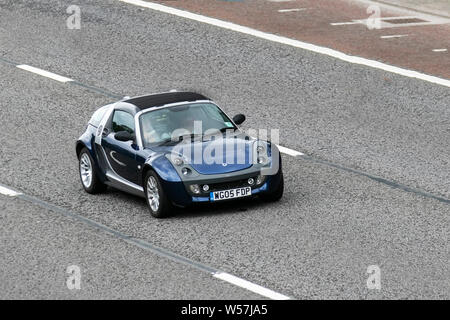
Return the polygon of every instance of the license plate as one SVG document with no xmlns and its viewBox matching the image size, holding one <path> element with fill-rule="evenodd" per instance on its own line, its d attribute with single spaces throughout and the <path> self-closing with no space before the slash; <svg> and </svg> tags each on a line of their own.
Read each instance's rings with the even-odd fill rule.
<svg viewBox="0 0 450 320">
<path fill-rule="evenodd" d="M 244 187 L 240 188 L 232 189 L 227 190 L 210 192 L 210 199 L 211 201 L 215 201 L 231 199 L 243 197 L 252 195 L 251 194 L 251 187 Z"/>
</svg>

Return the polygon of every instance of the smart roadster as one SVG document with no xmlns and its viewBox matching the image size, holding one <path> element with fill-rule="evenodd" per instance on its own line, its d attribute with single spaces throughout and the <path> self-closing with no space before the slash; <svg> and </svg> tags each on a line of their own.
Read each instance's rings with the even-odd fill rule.
<svg viewBox="0 0 450 320">
<path fill-rule="evenodd" d="M 97 109 L 92 116 L 85 131 L 76 143 L 76 152 L 79 162 L 79 172 L 82 185 L 85 191 L 92 194 L 104 191 L 108 186 L 146 198 L 151 216 L 159 218 L 166 217 L 172 212 L 173 206 L 185 207 L 195 203 L 225 201 L 259 195 L 265 201 L 277 201 L 282 197 L 284 186 L 281 159 L 277 146 L 271 142 L 249 136 L 237 127 L 245 121 L 245 116 L 240 113 L 231 119 L 210 99 L 200 94 L 191 92 L 167 92 L 124 99 Z"/>
</svg>

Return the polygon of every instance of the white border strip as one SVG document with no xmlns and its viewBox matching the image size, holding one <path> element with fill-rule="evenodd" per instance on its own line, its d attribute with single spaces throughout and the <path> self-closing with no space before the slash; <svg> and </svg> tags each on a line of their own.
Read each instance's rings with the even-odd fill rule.
<svg viewBox="0 0 450 320">
<path fill-rule="evenodd" d="M 213 274 L 213 278 L 214 277 L 224 281 L 258 294 L 267 298 L 275 300 L 288 300 L 291 298 L 284 295 L 263 287 L 243 279 L 224 272 L 218 272 Z"/>
<path fill-rule="evenodd" d="M 409 34 L 405 34 L 403 35 L 392 35 L 380 36 L 381 39 L 387 39 L 396 38 L 407 37 L 408 35 Z"/>
<path fill-rule="evenodd" d="M 295 8 L 291 9 L 281 9 L 277 11 L 280 13 L 295 12 L 304 11 L 308 9 L 309 8 Z"/>
<path fill-rule="evenodd" d="M 17 65 L 16 67 L 20 69 L 28 71 L 45 77 L 61 82 L 65 83 L 67 82 L 74 81 L 74 80 L 69 78 L 58 75 L 44 70 L 27 65 Z"/>
<path fill-rule="evenodd" d="M 361 24 L 364 22 L 360 21 L 353 21 L 351 22 L 342 22 L 330 23 L 330 25 L 335 26 L 348 25 Z"/>
<path fill-rule="evenodd" d="M 21 193 L 20 193 L 6 187 L 0 185 L 0 194 L 7 196 L 13 197 L 18 196 L 23 194 Z"/>
<path fill-rule="evenodd" d="M 140 0 L 119 0 L 119 1 L 130 4 L 143 7 L 162 12 L 185 18 L 212 25 L 226 29 L 250 35 L 270 41 L 287 45 L 330 56 L 351 63 L 363 65 L 393 73 L 412 78 L 416 78 L 433 83 L 445 86 L 450 87 L 450 80 L 428 75 L 415 71 L 393 66 L 376 61 L 346 54 L 335 50 L 288 38 L 267 33 L 243 26 L 213 18 L 208 17 L 178 9 L 154 3 L 147 2 Z"/>
</svg>

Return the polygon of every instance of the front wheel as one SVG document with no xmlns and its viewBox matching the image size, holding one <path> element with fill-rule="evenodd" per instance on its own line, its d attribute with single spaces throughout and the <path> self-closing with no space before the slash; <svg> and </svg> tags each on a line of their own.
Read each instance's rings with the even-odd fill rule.
<svg viewBox="0 0 450 320">
<path fill-rule="evenodd" d="M 153 217 L 160 218 L 164 218 L 169 216 L 172 206 L 170 202 L 167 198 L 161 185 L 160 180 L 158 176 L 154 171 L 150 170 L 147 174 L 145 180 L 145 190 L 146 198 L 150 213 Z"/>
<path fill-rule="evenodd" d="M 93 160 L 87 149 L 83 148 L 80 153 L 79 158 L 79 170 L 81 182 L 83 187 L 85 191 L 91 194 L 95 194 L 103 191 L 107 188 L 106 185 L 101 182 L 98 177 L 95 168 Z"/>
<path fill-rule="evenodd" d="M 283 175 L 281 172 L 280 181 L 277 188 L 273 192 L 269 193 L 265 193 L 260 195 L 260 198 L 265 201 L 268 202 L 274 202 L 278 201 L 282 198 L 284 190 L 284 180 Z"/>
</svg>

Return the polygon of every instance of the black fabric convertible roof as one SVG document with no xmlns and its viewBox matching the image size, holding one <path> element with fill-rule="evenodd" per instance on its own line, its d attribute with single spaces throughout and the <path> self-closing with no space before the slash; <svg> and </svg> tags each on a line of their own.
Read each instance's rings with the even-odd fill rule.
<svg viewBox="0 0 450 320">
<path fill-rule="evenodd" d="M 201 100 L 210 100 L 210 99 L 200 94 L 192 92 L 169 92 L 165 93 L 161 93 L 144 96 L 136 97 L 123 101 L 129 103 L 130 103 L 136 106 L 140 109 L 145 109 L 153 107 L 161 106 L 167 104 L 179 102 Z"/>
</svg>

